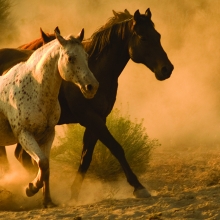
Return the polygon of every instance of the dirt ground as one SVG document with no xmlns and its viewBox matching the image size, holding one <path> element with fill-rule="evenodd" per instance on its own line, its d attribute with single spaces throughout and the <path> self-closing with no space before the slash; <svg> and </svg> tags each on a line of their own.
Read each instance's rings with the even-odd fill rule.
<svg viewBox="0 0 220 220">
<path fill-rule="evenodd" d="M 41 193 L 31 198 L 24 197 L 26 195 L 19 193 L 24 191 L 25 184 L 27 184 L 27 176 L 17 182 L 13 181 L 19 173 L 11 174 L 6 178 L 2 178 L 0 192 L 0 219 L 63 219 L 161 219 L 174 219 L 178 220 L 183 219 L 206 219 L 215 220 L 220 219 L 220 151 L 215 150 L 203 152 L 199 152 L 198 148 L 194 153 L 191 149 L 185 149 L 175 153 L 171 150 L 157 150 L 153 153 L 148 172 L 143 176 L 140 177 L 141 182 L 148 188 L 151 193 L 152 197 L 147 199 L 136 199 L 132 197 L 132 189 L 126 182 L 124 178 L 120 181 L 112 183 L 107 183 L 96 180 L 86 179 L 83 185 L 78 204 L 70 206 L 66 204 L 70 194 L 70 186 L 72 179 L 67 176 L 63 177 L 57 174 L 57 167 L 52 166 L 51 181 L 52 195 L 56 203 L 59 204 L 57 208 L 45 209 L 41 209 Z"/>
</svg>

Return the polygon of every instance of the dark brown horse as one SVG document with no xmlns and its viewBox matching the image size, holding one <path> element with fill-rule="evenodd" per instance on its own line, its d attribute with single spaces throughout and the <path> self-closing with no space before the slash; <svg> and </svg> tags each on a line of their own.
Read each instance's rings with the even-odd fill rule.
<svg viewBox="0 0 220 220">
<path fill-rule="evenodd" d="M 132 171 L 125 157 L 124 151 L 120 144 L 113 137 L 106 126 L 106 118 L 112 110 L 116 99 L 118 83 L 118 78 L 126 65 L 130 58 L 137 63 L 141 63 L 148 67 L 155 75 L 158 80 L 164 80 L 170 77 L 173 67 L 161 45 L 160 40 L 160 34 L 155 30 L 154 25 L 151 19 L 151 12 L 148 8 L 144 14 L 140 14 L 138 9 L 132 17 L 128 12 L 118 13 L 103 26 L 92 35 L 91 38 L 83 42 L 85 48 L 89 55 L 89 67 L 99 82 L 99 88 L 95 97 L 90 100 L 86 100 L 82 95 L 77 87 L 69 83 L 63 81 L 59 95 L 59 99 L 61 107 L 61 116 L 58 124 L 79 123 L 86 128 L 83 139 L 83 147 L 80 166 L 72 186 L 72 190 L 71 199 L 77 199 L 82 183 L 91 161 L 94 148 L 98 139 L 107 147 L 120 163 L 123 169 L 129 184 L 134 187 L 134 196 L 141 198 L 151 196 Z M 24 155 L 18 145 L 15 153 L 17 158 L 22 160 Z M 30 165 L 30 161 L 25 159 L 26 164 Z"/>
</svg>

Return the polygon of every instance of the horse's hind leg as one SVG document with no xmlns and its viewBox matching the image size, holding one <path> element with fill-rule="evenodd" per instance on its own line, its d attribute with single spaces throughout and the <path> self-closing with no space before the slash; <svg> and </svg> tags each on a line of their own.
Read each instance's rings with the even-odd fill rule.
<svg viewBox="0 0 220 220">
<path fill-rule="evenodd" d="M 9 163 L 6 152 L 6 148 L 4 146 L 0 146 L 0 171 L 6 172 L 9 171 Z"/>
<path fill-rule="evenodd" d="M 44 196 L 44 200 L 43 202 L 45 207 L 47 207 L 47 204 L 53 204 L 50 197 L 49 188 L 49 159 L 50 145 L 47 150 L 43 145 L 42 150 L 39 146 L 32 134 L 27 131 L 22 130 L 18 136 L 18 138 L 19 142 L 22 146 L 27 152 L 35 160 L 38 165 L 39 168 L 38 173 L 36 177 L 29 185 L 26 189 L 26 192 L 27 196 L 32 196 L 38 192 L 40 188 L 45 187 L 43 188 Z M 51 134 L 52 138 L 53 140 L 54 134 Z"/>
<path fill-rule="evenodd" d="M 17 159 L 27 171 L 31 174 L 36 173 L 38 169 L 38 167 L 35 161 L 33 161 L 33 160 L 29 154 L 25 151 L 19 143 L 18 143 L 15 149 L 15 156 Z"/>
</svg>

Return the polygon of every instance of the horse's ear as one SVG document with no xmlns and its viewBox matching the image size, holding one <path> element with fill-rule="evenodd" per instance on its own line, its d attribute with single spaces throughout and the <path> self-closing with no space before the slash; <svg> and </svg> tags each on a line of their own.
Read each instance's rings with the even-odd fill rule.
<svg viewBox="0 0 220 220">
<path fill-rule="evenodd" d="M 60 36 L 60 31 L 58 26 L 57 26 L 54 31 L 56 33 L 54 34 L 59 34 Z"/>
<path fill-rule="evenodd" d="M 41 38 L 43 42 L 43 44 L 45 44 L 51 41 L 50 40 L 50 39 L 46 33 L 40 28 L 41 36 Z"/>
<path fill-rule="evenodd" d="M 152 16 L 151 10 L 150 12 L 150 8 L 148 8 L 145 13 L 146 17 L 147 16 L 150 20 Z"/>
<path fill-rule="evenodd" d="M 56 30 L 60 35 L 60 31 L 58 25 L 56 28 Z"/>
<path fill-rule="evenodd" d="M 126 9 L 125 8 L 124 12 L 129 15 L 131 15 L 129 11 Z"/>
<path fill-rule="evenodd" d="M 139 10 L 136 10 L 135 14 L 134 12 L 134 20 L 137 21 L 138 21 L 141 15 L 140 14 Z"/>
<path fill-rule="evenodd" d="M 81 43 L 84 37 L 84 27 L 78 35 L 77 34 L 77 39 L 81 41 Z"/>
<path fill-rule="evenodd" d="M 117 13 L 113 10 L 112 11 L 114 16 L 117 17 Z"/>
<path fill-rule="evenodd" d="M 119 20 L 119 18 L 120 18 L 118 13 L 113 10 L 112 10 L 115 17 L 115 18 Z"/>
<path fill-rule="evenodd" d="M 54 31 L 55 35 L 55 36 L 59 42 L 62 46 L 65 46 L 66 42 L 66 41 L 60 34 L 59 28 L 57 26 Z"/>
</svg>

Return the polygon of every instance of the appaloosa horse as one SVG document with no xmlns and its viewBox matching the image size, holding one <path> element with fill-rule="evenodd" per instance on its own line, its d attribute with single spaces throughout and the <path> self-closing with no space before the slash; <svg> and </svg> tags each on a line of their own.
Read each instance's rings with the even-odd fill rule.
<svg viewBox="0 0 220 220">
<path fill-rule="evenodd" d="M 113 12 L 115 16 L 109 19 L 108 22 L 93 34 L 90 39 L 83 41 L 85 49 L 89 55 L 89 66 L 92 71 L 99 82 L 99 89 L 94 99 L 90 100 L 85 99 L 76 87 L 69 83 L 63 81 L 61 87 L 59 95 L 59 100 L 61 107 L 61 116 L 58 124 L 79 123 L 86 128 L 83 139 L 83 147 L 81 160 L 78 171 L 72 186 L 72 191 L 71 198 L 75 200 L 78 196 L 82 182 L 89 167 L 96 142 L 99 140 L 106 145 L 119 162 L 123 169 L 129 184 L 134 187 L 134 197 L 146 197 L 151 196 L 132 171 L 125 157 L 124 151 L 120 144 L 113 137 L 106 126 L 106 118 L 111 111 L 114 105 L 116 99 L 118 83 L 118 78 L 130 59 L 137 63 L 141 63 L 148 67 L 155 75 L 158 80 L 164 80 L 169 78 L 174 68 L 162 47 L 160 41 L 161 36 L 155 29 L 151 17 L 151 12 L 148 8 L 144 14 L 140 14 L 138 9 L 133 16 L 127 11 L 118 13 Z M 31 167 L 31 161 L 24 157 L 26 152 L 22 153 L 22 149 L 18 146 L 15 153 L 17 158 L 25 163 L 27 167 Z"/>
<path fill-rule="evenodd" d="M 55 128 L 60 116 L 60 107 L 58 99 L 59 90 L 61 85 L 62 79 L 68 81 L 78 87 L 84 96 L 89 99 L 93 98 L 98 88 L 98 83 L 88 67 L 87 54 L 84 50 L 81 42 L 84 35 L 84 29 L 77 38 L 70 36 L 65 40 L 55 28 L 55 33 L 57 39 L 36 50 L 26 62 L 21 62 L 9 70 L 7 74 L 1 76 L 0 81 L 0 145 L 9 145 L 19 143 L 26 152 L 34 159 L 38 166 L 38 173 L 35 179 L 30 183 L 26 189 L 27 196 L 32 196 L 37 193 L 43 186 L 43 203 L 44 207 L 49 207 L 54 205 L 51 199 L 49 187 L 49 157 L 51 145 L 54 138 Z"/>
<path fill-rule="evenodd" d="M 40 31 L 41 37 L 29 43 L 19 46 L 17 49 L 13 48 L 6 48 L 0 49 L 0 75 L 4 75 L 8 70 L 18 63 L 26 61 L 32 54 L 35 50 L 39 48 L 45 44 L 55 39 L 55 34 L 53 34 L 45 33 L 40 27 Z M 9 170 L 9 164 L 8 159 L 6 155 L 6 151 L 5 147 L 0 147 L 0 165 L 2 169 L 2 171 L 6 171 Z M 29 167 L 29 171 L 32 172 L 36 170 L 34 166 L 28 166 L 29 164 L 30 157 L 28 154 L 24 153 L 20 159 L 20 161 L 22 160 L 23 165 L 27 167 Z M 57 30 L 60 34 L 59 28 L 58 27 Z M 22 152 L 22 148 L 20 147 L 20 148 Z M 26 166 L 26 161 L 28 161 Z"/>
</svg>

